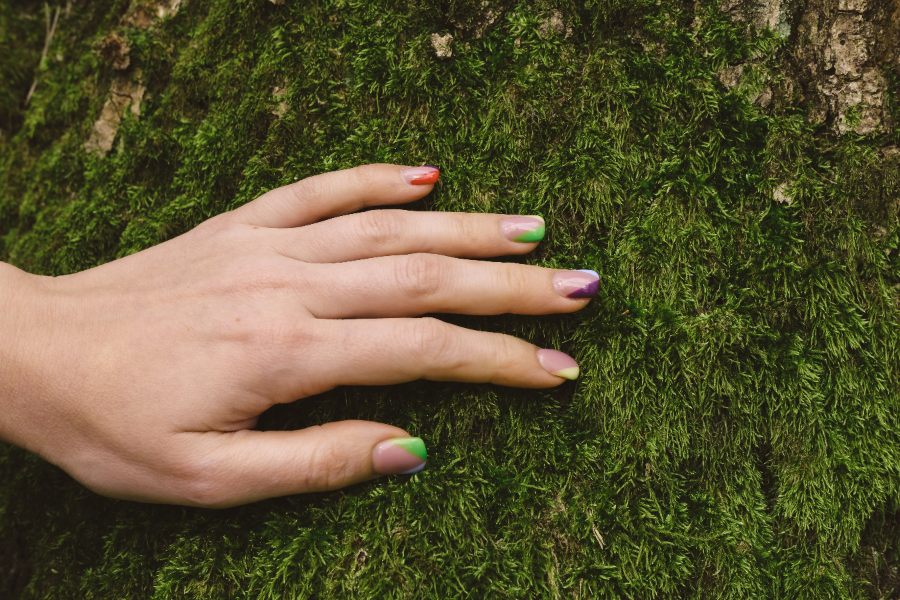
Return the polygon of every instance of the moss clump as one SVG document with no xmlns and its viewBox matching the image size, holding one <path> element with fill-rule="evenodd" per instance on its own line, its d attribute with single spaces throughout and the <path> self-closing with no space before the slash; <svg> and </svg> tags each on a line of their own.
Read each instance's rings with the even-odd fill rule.
<svg viewBox="0 0 900 600">
<path fill-rule="evenodd" d="M 502 597 L 890 597 L 900 590 L 897 536 L 900 500 L 900 398 L 898 394 L 898 162 L 878 149 L 899 137 L 836 139 L 810 126 L 800 108 L 761 109 L 753 100 L 766 81 L 778 86 L 784 40 L 772 34 L 749 35 L 710 4 L 669 1 L 496 2 L 488 26 L 481 2 L 350 2 L 184 1 L 174 15 L 148 22 L 123 0 L 76 3 L 62 19 L 29 107 L 1 99 L 0 178 L 0 258 L 41 274 L 69 273 L 151 246 L 274 186 L 318 172 L 373 161 L 441 164 L 446 175 L 424 209 L 537 213 L 546 216 L 548 237 L 533 263 L 597 269 L 605 284 L 588 310 L 567 317 L 454 319 L 467 325 L 512 333 L 571 352 L 583 366 L 582 380 L 547 393 L 426 382 L 384 389 L 345 389 L 268 413 L 264 426 L 285 429 L 349 416 L 393 422 L 427 439 L 430 467 L 410 481 L 382 481 L 327 495 L 284 498 L 221 513 L 124 503 L 95 497 L 46 464 L 13 448 L 0 448 L 1 593 L 5 597 Z M 83 149 L 116 73 L 96 51 L 99 42 L 114 31 L 129 42 L 131 75 L 147 85 L 140 116 L 125 115 L 111 154 L 98 156 Z M 1 72 L 36 64 L 43 33 L 24 28 L 21 55 L 2 53 Z M 0 23 L 39 18 L 41 7 L 12 4 L 0 9 Z M 429 37 L 435 32 L 454 33 L 453 58 L 435 58 Z M 739 64 L 749 64 L 749 84 L 725 88 L 718 73 Z M 0 98 L 20 98 L 28 74 L 0 82 Z"/>
</svg>

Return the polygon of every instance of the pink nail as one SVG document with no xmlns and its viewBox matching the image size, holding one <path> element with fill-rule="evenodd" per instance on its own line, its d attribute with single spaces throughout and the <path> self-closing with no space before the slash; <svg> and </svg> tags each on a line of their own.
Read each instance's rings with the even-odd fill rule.
<svg viewBox="0 0 900 600">
<path fill-rule="evenodd" d="M 413 167 L 407 168 L 402 171 L 402 175 L 406 182 L 412 185 L 428 185 L 436 183 L 440 177 L 440 171 L 437 167 L 427 165 L 419 167 Z"/>
<path fill-rule="evenodd" d="M 556 273 L 553 278 L 553 286 L 557 293 L 567 298 L 576 299 L 591 298 L 597 294 L 599 287 L 599 276 L 595 271 L 589 270 L 579 270 L 575 271 L 564 271 Z"/>
<path fill-rule="evenodd" d="M 551 349 L 541 349 L 537 351 L 537 357 L 540 364 L 546 371 L 558 377 L 571 380 L 575 380 L 578 376 L 580 371 L 578 364 L 572 357 L 562 352 Z"/>
</svg>

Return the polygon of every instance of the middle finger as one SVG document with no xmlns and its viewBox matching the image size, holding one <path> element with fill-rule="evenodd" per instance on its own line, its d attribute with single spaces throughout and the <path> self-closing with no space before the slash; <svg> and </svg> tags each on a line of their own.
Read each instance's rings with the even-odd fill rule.
<svg viewBox="0 0 900 600">
<path fill-rule="evenodd" d="M 487 315 L 508 313 L 533 315 L 574 312 L 582 308 L 598 290 L 599 278 L 595 272 L 588 270 L 577 271 L 561 270 L 511 263 L 502 263 L 454 258 L 433 254 L 419 253 L 399 256 L 379 257 L 335 264 L 305 264 L 306 278 L 316 288 L 307 296 L 306 307 L 318 318 L 383 317 L 411 316 L 429 313 L 451 313 L 477 315 Z"/>
</svg>

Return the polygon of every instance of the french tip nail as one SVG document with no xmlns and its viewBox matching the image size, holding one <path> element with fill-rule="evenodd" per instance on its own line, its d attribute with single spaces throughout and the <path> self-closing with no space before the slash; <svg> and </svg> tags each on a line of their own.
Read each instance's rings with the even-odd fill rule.
<svg viewBox="0 0 900 600">
<path fill-rule="evenodd" d="M 542 368 L 553 375 L 564 379 L 571 380 L 577 379 L 580 373 L 580 369 L 576 361 L 570 356 L 560 351 L 551 349 L 541 349 L 537 351 L 538 361 Z"/>
<path fill-rule="evenodd" d="M 424 469 L 427 461 L 427 450 L 423 440 L 418 437 L 402 437 L 385 440 L 376 445 L 372 453 L 373 468 L 376 473 L 384 475 L 399 474 L 414 474 Z"/>
</svg>

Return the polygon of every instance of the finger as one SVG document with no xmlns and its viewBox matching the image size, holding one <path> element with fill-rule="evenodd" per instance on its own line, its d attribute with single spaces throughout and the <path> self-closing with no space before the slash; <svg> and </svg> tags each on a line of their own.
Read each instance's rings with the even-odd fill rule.
<svg viewBox="0 0 900 600">
<path fill-rule="evenodd" d="M 187 498 L 188 503 L 220 508 L 291 494 L 331 491 L 383 475 L 415 473 L 423 469 L 427 459 L 425 445 L 420 438 L 411 437 L 402 429 L 375 422 L 349 420 L 324 424 L 296 431 L 264 431 L 246 430 L 230 433 L 202 433 L 198 451 L 205 456 L 204 475 L 190 488 L 196 491 Z"/>
<path fill-rule="evenodd" d="M 546 388 L 560 385 L 564 380 L 577 378 L 579 372 L 577 362 L 564 353 L 539 347 L 510 335 L 471 330 L 427 317 L 406 319 L 323 320 L 319 322 L 326 337 L 334 341 L 327 346 L 335 349 L 329 354 L 320 354 L 315 357 L 315 371 L 323 386 L 330 388 L 340 385 L 386 385 L 418 380 L 476 382 L 528 388 Z"/>
<path fill-rule="evenodd" d="M 487 257 L 529 253 L 543 237 L 545 229 L 542 217 L 493 214 L 426 212 L 387 209 L 342 216 L 302 228 L 273 230 L 271 234 L 276 248 L 283 254 L 308 262 L 333 263 L 372 257 L 423 252 L 452 256 Z"/>
<path fill-rule="evenodd" d="M 348 169 L 316 175 L 266 193 L 255 200 L 232 211 L 231 216 L 240 222 L 263 227 L 294 227 L 314 222 L 332 216 L 353 212 L 367 206 L 408 203 L 421 198 L 429 193 L 440 176 L 440 171 L 433 166 L 412 167 L 387 164 L 369 164 Z"/>
<path fill-rule="evenodd" d="M 511 313 L 536 315 L 573 312 L 583 308 L 599 288 L 599 275 L 591 270 L 577 271 L 559 270 L 519 264 L 491 262 L 453 258 L 433 254 L 412 254 L 403 256 L 380 257 L 336 264 L 304 264 L 305 279 L 314 287 L 307 295 L 305 306 L 314 315 L 321 318 L 337 318 L 391 316 L 410 316 L 429 313 L 449 313 L 483 315 Z"/>
</svg>

